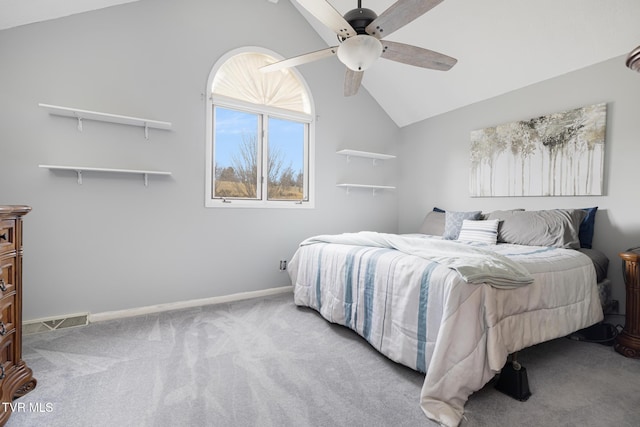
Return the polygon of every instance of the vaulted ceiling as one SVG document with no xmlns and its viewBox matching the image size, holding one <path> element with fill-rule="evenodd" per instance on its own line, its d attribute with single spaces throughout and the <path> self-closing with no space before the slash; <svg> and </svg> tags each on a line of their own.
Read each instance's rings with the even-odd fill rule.
<svg viewBox="0 0 640 427">
<path fill-rule="evenodd" d="M 0 0 L 0 30 L 14 27 L 26 24 L 48 20 L 120 4 L 138 1 L 136 0 Z"/>
<path fill-rule="evenodd" d="M 389 36 L 389 40 L 423 47 L 457 58 L 459 62 L 448 72 L 423 69 L 381 59 L 365 72 L 363 86 L 400 127 L 600 62 L 626 54 L 640 44 L 640 1 L 636 0 L 481 0 L 445 0 L 429 12 Z M 20 25 L 135 1 L 130 0 L 0 0 L 0 30 Z M 294 1 L 290 0 L 329 46 L 337 45 L 336 36 Z M 363 0 L 361 5 L 381 15 L 395 0 Z M 357 0 L 327 0 L 341 15 L 357 6 Z M 312 62 L 301 67 L 314 67 Z M 323 60 L 339 60 L 334 57 Z"/>
<path fill-rule="evenodd" d="M 380 59 L 364 74 L 363 85 L 395 122 L 400 127 L 526 86 L 625 54 L 640 44 L 640 0 L 481 0 L 445 0 L 433 9 L 389 36 L 389 40 L 415 45 L 440 52 L 458 59 L 458 63 L 448 72 L 428 70 Z M 336 45 L 336 37 L 305 11 L 301 12 L 329 45 Z M 362 0 L 362 6 L 373 10 L 380 16 L 395 0 Z M 342 14 L 357 6 L 357 0 L 327 0 Z"/>
</svg>

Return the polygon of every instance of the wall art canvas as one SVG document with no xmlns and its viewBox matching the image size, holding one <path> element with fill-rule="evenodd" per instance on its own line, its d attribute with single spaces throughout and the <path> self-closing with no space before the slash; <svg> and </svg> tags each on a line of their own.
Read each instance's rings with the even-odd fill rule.
<svg viewBox="0 0 640 427">
<path fill-rule="evenodd" d="M 602 103 L 489 128 L 471 131 L 470 193 L 472 197 L 526 196 L 566 196 L 603 195 L 603 185 L 606 114 L 606 103 Z"/>
</svg>

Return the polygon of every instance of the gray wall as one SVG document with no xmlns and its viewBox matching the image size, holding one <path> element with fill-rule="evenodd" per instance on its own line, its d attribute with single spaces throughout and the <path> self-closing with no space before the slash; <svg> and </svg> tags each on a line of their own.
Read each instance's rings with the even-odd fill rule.
<svg viewBox="0 0 640 427">
<path fill-rule="evenodd" d="M 624 58 L 620 57 L 482 102 L 406 127 L 401 130 L 399 153 L 399 232 L 413 232 L 419 227 L 427 211 L 435 206 L 451 210 L 481 210 L 486 211 L 514 208 L 537 209 L 599 207 L 596 219 L 594 247 L 604 252 L 611 260 L 609 277 L 613 282 L 613 297 L 621 301 L 624 310 L 625 293 L 618 253 L 632 246 L 640 246 L 640 199 L 637 187 L 637 174 L 640 157 L 640 136 L 638 125 L 640 110 L 640 74 L 631 71 L 624 66 Z M 605 195 L 598 197 L 533 197 L 471 198 L 468 191 L 469 167 L 469 139 L 471 130 L 478 129 L 606 101 L 608 108 L 605 161 Z"/>
<path fill-rule="evenodd" d="M 313 94 L 318 119 L 316 130 L 316 209 L 308 210 L 204 208 L 205 150 L 205 102 L 202 95 L 213 63 L 228 50 L 248 45 L 266 47 L 286 57 L 327 47 L 287 0 L 275 4 L 262 0 L 143 0 L 138 2 L 31 25 L 0 31 L 0 204 L 29 204 L 34 210 L 25 218 L 24 320 L 82 312 L 94 313 L 266 289 L 291 284 L 287 275 L 278 271 L 278 260 L 291 257 L 298 243 L 308 235 L 366 229 L 397 232 L 397 193 L 353 191 L 348 195 L 334 184 L 342 179 L 395 185 L 397 163 L 392 160 L 374 168 L 356 159 L 349 164 L 334 152 L 343 148 L 395 153 L 398 129 L 365 91 L 350 99 L 342 96 L 344 69 L 335 59 L 299 67 Z M 85 121 L 83 132 L 77 132 L 75 120 L 49 115 L 38 102 L 173 122 L 173 131 L 151 130 L 148 142 L 139 128 Z M 85 174 L 83 186 L 77 184 L 74 172 L 55 173 L 37 167 L 41 164 L 79 165 L 172 171 L 172 178 L 151 178 L 147 188 L 139 176 Z"/>
</svg>

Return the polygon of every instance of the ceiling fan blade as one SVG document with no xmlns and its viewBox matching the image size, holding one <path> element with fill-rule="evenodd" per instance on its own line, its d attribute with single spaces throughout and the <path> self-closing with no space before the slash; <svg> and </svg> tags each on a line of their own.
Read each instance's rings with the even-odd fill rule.
<svg viewBox="0 0 640 427">
<path fill-rule="evenodd" d="M 365 30 L 368 34 L 380 39 L 388 35 L 414 20 L 441 3 L 444 0 L 398 0 L 367 26 Z"/>
<path fill-rule="evenodd" d="M 335 8 L 325 0 L 295 0 L 303 7 L 321 22 L 341 37 L 346 38 L 356 35 L 356 32 L 353 28 Z"/>
<path fill-rule="evenodd" d="M 364 71 L 354 71 L 346 67 L 346 72 L 344 86 L 344 96 L 352 96 L 357 93 L 361 83 L 363 77 Z"/>
<path fill-rule="evenodd" d="M 457 59 L 448 56 L 434 51 L 406 44 L 382 40 L 383 50 L 381 57 L 390 60 L 424 68 L 446 71 L 453 67 L 457 63 Z"/>
<path fill-rule="evenodd" d="M 325 49 L 308 53 L 276 62 L 272 64 L 264 66 L 260 68 L 260 72 L 270 72 L 286 68 L 294 67 L 300 65 L 330 57 L 335 55 L 337 51 L 337 46 Z"/>
</svg>

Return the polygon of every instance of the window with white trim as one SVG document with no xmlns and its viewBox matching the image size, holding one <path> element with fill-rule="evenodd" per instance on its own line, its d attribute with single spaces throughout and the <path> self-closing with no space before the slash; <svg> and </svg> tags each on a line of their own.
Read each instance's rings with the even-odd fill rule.
<svg viewBox="0 0 640 427">
<path fill-rule="evenodd" d="M 294 69 L 285 69 L 267 73 L 260 72 L 259 68 L 280 60 L 279 56 L 265 49 L 253 47 L 235 50 L 222 57 L 213 67 L 207 86 L 210 96 L 207 105 L 207 158 L 206 207 L 281 207 L 288 208 L 313 207 L 313 144 L 314 138 L 313 107 L 309 90 L 301 75 Z"/>
</svg>

